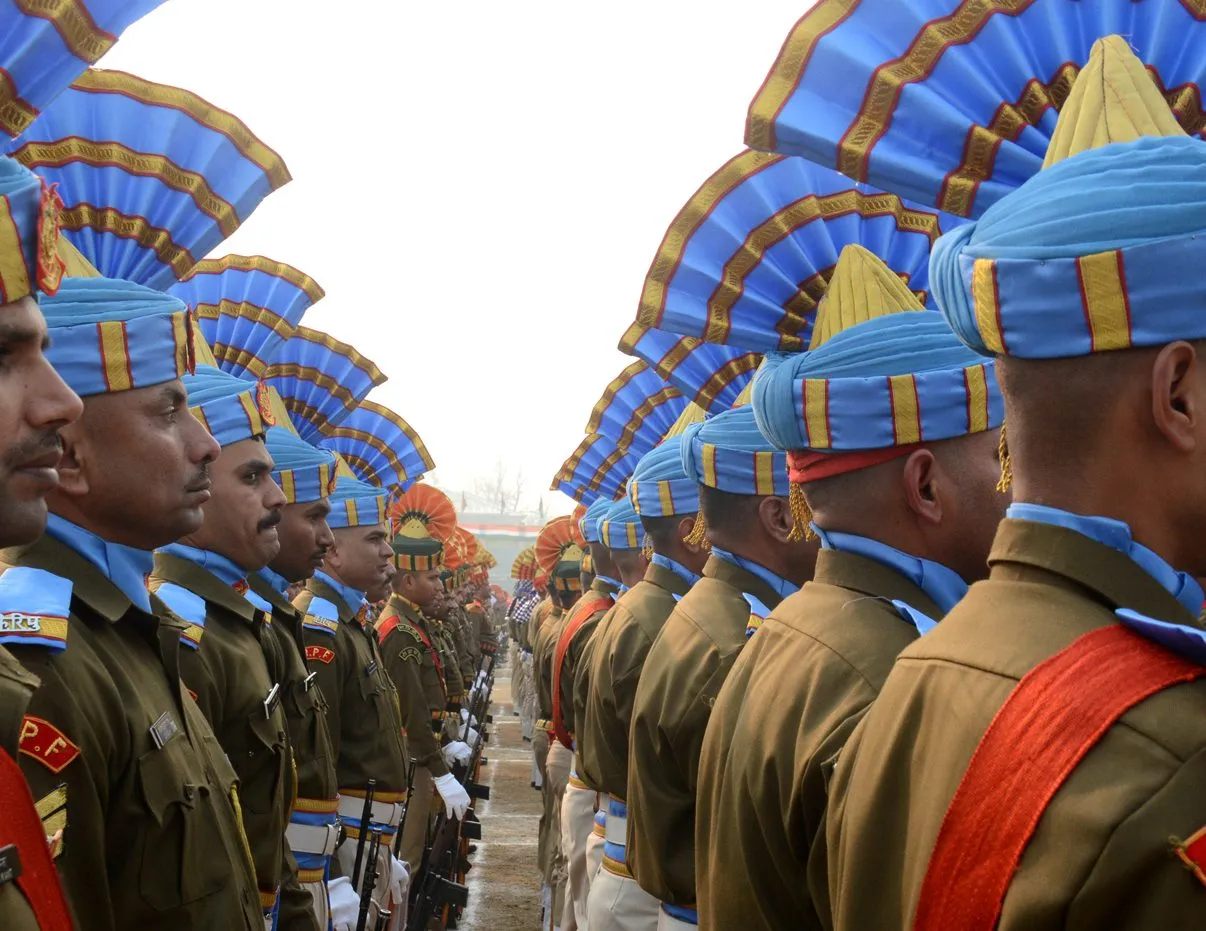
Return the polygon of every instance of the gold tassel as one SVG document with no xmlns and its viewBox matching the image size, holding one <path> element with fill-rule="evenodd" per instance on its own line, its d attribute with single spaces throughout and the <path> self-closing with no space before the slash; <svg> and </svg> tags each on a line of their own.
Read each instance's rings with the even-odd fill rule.
<svg viewBox="0 0 1206 931">
<path fill-rule="evenodd" d="M 999 442 L 999 457 L 1001 473 L 996 488 L 997 492 L 1008 492 L 1012 486 L 1013 478 L 1012 465 L 1009 450 L 1005 424 L 1002 424 Z"/>
<path fill-rule="evenodd" d="M 793 525 L 787 540 L 794 543 L 803 540 L 816 540 L 816 534 L 811 530 L 812 514 L 804 493 L 802 484 L 791 481 L 789 493 L 789 505 L 793 521 Z"/>
<path fill-rule="evenodd" d="M 707 537 L 707 524 L 702 508 L 697 514 L 691 531 L 684 540 L 686 544 L 703 548 L 706 551 L 710 551 L 711 547 Z"/>
<path fill-rule="evenodd" d="M 651 539 L 647 533 L 644 538 L 641 550 L 643 556 L 647 561 L 651 561 L 654 555 L 654 548 Z"/>
</svg>

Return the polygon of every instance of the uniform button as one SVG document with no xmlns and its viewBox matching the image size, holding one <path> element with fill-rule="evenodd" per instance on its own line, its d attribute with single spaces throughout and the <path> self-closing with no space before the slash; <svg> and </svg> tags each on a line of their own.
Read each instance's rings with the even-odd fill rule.
<svg viewBox="0 0 1206 931">
<path fill-rule="evenodd" d="M 194 799 L 196 792 L 196 787 L 191 784 L 186 784 L 184 787 L 184 796 L 186 801 L 191 801 Z"/>
</svg>

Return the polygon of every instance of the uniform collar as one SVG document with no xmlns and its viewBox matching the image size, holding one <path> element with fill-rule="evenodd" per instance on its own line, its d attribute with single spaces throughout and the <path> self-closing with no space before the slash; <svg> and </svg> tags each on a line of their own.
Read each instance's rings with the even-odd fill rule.
<svg viewBox="0 0 1206 931">
<path fill-rule="evenodd" d="M 600 574 L 597 574 L 590 587 L 601 594 L 612 596 L 621 591 L 623 587 L 622 582 L 611 577 Z"/>
<path fill-rule="evenodd" d="M 712 551 L 713 557 L 740 568 L 753 575 L 766 584 L 775 594 L 774 605 L 756 592 L 748 592 L 754 595 L 771 610 L 782 600 L 800 589 L 799 587 L 758 563 L 752 560 L 737 555 L 729 551 L 713 546 Z"/>
<path fill-rule="evenodd" d="M 284 596 L 288 589 L 290 584 L 286 578 L 273 570 L 269 566 L 265 566 L 254 574 L 265 583 L 275 592 L 279 595 Z"/>
<path fill-rule="evenodd" d="M 338 580 L 322 570 L 317 570 L 314 576 L 314 580 L 320 582 L 335 592 L 343 602 L 349 613 L 355 617 L 367 604 L 365 592 L 353 588 Z"/>
<path fill-rule="evenodd" d="M 892 569 L 910 581 L 928 596 L 944 615 L 949 612 L 968 590 L 968 584 L 954 571 L 936 562 L 911 555 L 881 542 L 859 535 L 825 531 L 813 523 L 813 528 L 819 537 L 823 549 L 852 553 L 866 558 Z"/>
<path fill-rule="evenodd" d="M 676 601 L 680 600 L 693 585 L 699 580 L 700 576 L 692 572 L 680 563 L 659 553 L 653 553 L 646 575 L 646 579 L 670 591 Z M 666 573 L 670 574 L 672 578 L 665 578 Z"/>
<path fill-rule="evenodd" d="M 245 572 L 226 557 L 216 553 L 176 543 L 162 548 L 156 552 L 154 573 L 157 578 L 174 583 L 200 597 L 208 603 L 222 607 L 247 621 L 257 620 L 256 610 L 271 612 L 269 607 L 254 602 L 246 597 L 249 590 Z"/>
<path fill-rule="evenodd" d="M 107 579 L 135 606 L 144 612 L 151 613 L 151 603 L 146 581 L 153 567 L 153 556 L 151 552 L 107 541 L 93 533 L 55 514 L 49 514 L 46 532 L 92 564 Z"/>
<path fill-rule="evenodd" d="M 1202 587 L 1192 576 L 1176 570 L 1154 551 L 1135 541 L 1130 528 L 1125 522 L 1098 516 L 1087 516 L 1052 507 L 1016 502 L 1008 508 L 1006 518 L 1065 528 L 1122 554 L 1146 573 L 1195 618 L 1201 613 L 1205 596 Z M 1137 606 L 1120 603 L 1118 607 L 1133 608 Z"/>
</svg>

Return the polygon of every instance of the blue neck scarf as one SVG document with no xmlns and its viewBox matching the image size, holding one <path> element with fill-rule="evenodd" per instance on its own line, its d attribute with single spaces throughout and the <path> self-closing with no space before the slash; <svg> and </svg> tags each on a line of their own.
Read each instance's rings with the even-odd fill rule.
<svg viewBox="0 0 1206 931">
<path fill-rule="evenodd" d="M 784 599 L 799 590 L 797 586 L 761 565 L 713 545 L 712 554 L 723 560 L 746 570 L 766 582 Z M 741 592 L 751 609 L 751 621 L 746 630 L 747 638 L 752 636 L 765 618 L 770 614 L 772 609 L 752 593 Z"/>
<path fill-rule="evenodd" d="M 232 587 L 246 580 L 248 573 L 228 558 L 215 552 L 205 550 L 179 543 L 173 543 L 159 549 L 159 552 L 178 557 L 208 571 L 225 584 Z"/>
<path fill-rule="evenodd" d="M 89 561 L 127 597 L 136 607 L 149 614 L 151 610 L 150 597 L 146 585 L 146 580 L 153 570 L 153 553 L 104 540 L 91 532 L 55 514 L 50 514 L 48 518 L 47 533 Z"/>
<path fill-rule="evenodd" d="M 688 587 L 692 587 L 701 577 L 692 572 L 678 562 L 656 552 L 651 559 L 652 564 L 659 566 L 672 572 L 687 583 Z M 679 601 L 684 596 L 673 594 L 675 601 Z"/>
<path fill-rule="evenodd" d="M 1128 556 L 1164 588 L 1195 617 L 1202 611 L 1204 596 L 1203 589 L 1192 576 L 1175 570 L 1155 552 L 1134 541 L 1128 524 L 1110 518 L 1080 515 L 1057 508 L 1033 504 L 1015 503 L 1008 508 L 1006 517 L 1062 527 L 1072 530 Z"/>
<path fill-rule="evenodd" d="M 265 566 L 257 572 L 258 577 L 270 586 L 274 591 L 283 596 L 286 592 L 290 583 L 284 577 L 277 573 L 269 567 Z"/>
<path fill-rule="evenodd" d="M 896 571 L 911 581 L 927 595 L 944 613 L 948 613 L 967 592 L 968 584 L 954 571 L 936 562 L 913 556 L 881 542 L 862 536 L 838 532 L 829 532 L 820 528 L 814 523 L 812 527 L 819 537 L 823 548 L 858 555 L 872 560 Z"/>
<path fill-rule="evenodd" d="M 608 576 L 601 574 L 596 574 L 596 578 L 609 586 L 614 590 L 618 592 L 623 589 L 623 583 L 620 581 Z"/>
<path fill-rule="evenodd" d="M 318 570 L 313 577 L 333 588 L 353 613 L 357 613 L 367 603 L 365 592 L 350 587 L 322 570 Z"/>
</svg>

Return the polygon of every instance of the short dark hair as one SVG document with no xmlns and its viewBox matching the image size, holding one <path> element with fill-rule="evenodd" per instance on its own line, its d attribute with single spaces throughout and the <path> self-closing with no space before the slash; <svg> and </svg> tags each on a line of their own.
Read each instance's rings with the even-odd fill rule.
<svg viewBox="0 0 1206 931">
<path fill-rule="evenodd" d="M 683 518 L 691 515 L 676 515 L 656 517 L 641 517 L 640 521 L 655 551 L 665 553 L 671 549 L 679 542 L 678 527 Z"/>
<path fill-rule="evenodd" d="M 720 530 L 743 535 L 749 522 L 757 520 L 758 508 L 763 496 L 731 493 L 707 486 L 700 485 L 700 506 L 708 526 Z"/>
</svg>

